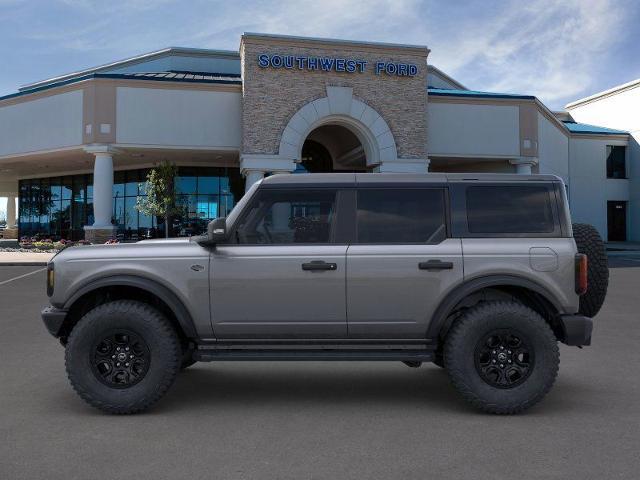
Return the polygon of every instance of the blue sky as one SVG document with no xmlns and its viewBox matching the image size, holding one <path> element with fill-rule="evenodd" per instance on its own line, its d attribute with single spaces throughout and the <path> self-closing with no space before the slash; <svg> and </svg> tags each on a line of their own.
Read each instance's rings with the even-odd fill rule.
<svg viewBox="0 0 640 480">
<path fill-rule="evenodd" d="M 640 77 L 640 2 L 629 0 L 426 1 L 410 0 L 271 0 L 222 2 L 210 0 L 0 0 L 0 95 L 14 92 L 20 85 L 170 46 L 180 46 L 237 50 L 241 33 L 248 31 L 428 45 L 431 50 L 429 61 L 471 89 L 534 94 L 552 109 L 560 109 L 568 102 Z"/>
<path fill-rule="evenodd" d="M 640 77 L 638 46 L 640 42 L 640 1 L 593 0 L 463 1 L 357 0 L 204 1 L 136 0 L 0 0 L 0 95 L 15 91 L 19 85 L 169 46 L 181 46 L 237 50 L 241 33 L 247 31 L 330 37 L 427 45 L 432 51 L 429 61 L 472 89 L 535 94 L 551 109 L 561 108 L 567 102 Z"/>
</svg>

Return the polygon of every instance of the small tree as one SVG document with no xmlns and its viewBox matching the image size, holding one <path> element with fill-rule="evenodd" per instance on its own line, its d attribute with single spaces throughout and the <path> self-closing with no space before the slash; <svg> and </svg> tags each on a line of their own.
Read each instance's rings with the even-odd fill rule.
<svg viewBox="0 0 640 480">
<path fill-rule="evenodd" d="M 169 238 L 169 220 L 172 215 L 180 214 L 182 211 L 176 204 L 176 194 L 174 186 L 174 178 L 177 176 L 178 170 L 176 166 L 167 161 L 163 161 L 148 173 L 146 181 L 146 185 L 142 184 L 140 188 L 145 190 L 146 196 L 138 196 L 137 199 L 136 209 L 145 215 L 163 217 L 165 221 L 165 238 Z"/>
</svg>

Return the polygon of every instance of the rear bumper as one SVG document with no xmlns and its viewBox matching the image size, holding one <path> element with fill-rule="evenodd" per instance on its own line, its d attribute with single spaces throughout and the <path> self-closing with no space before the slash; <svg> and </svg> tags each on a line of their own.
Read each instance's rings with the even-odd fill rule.
<svg viewBox="0 0 640 480">
<path fill-rule="evenodd" d="M 563 338 L 560 340 L 567 345 L 574 346 L 586 346 L 591 344 L 591 339 L 593 327 L 593 321 L 591 318 L 579 315 L 560 315 L 560 322 L 563 332 Z"/>
<path fill-rule="evenodd" d="M 68 312 L 67 310 L 58 309 L 54 307 L 46 307 L 41 313 L 42 319 L 46 327 L 50 334 L 59 339 L 63 325 L 63 324 Z"/>
</svg>

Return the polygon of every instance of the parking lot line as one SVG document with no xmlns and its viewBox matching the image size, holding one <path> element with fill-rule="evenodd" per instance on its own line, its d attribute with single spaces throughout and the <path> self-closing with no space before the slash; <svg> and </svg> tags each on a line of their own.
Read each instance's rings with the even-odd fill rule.
<svg viewBox="0 0 640 480">
<path fill-rule="evenodd" d="M 0 286 L 25 277 L 41 272 L 46 270 L 46 267 L 18 276 L 1 282 L 0 281 Z"/>
</svg>

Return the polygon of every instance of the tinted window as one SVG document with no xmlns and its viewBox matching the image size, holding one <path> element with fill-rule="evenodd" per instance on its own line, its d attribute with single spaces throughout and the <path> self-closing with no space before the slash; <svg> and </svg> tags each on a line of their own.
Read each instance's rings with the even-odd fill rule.
<svg viewBox="0 0 640 480">
<path fill-rule="evenodd" d="M 549 233 L 554 231 L 554 224 L 548 188 L 542 186 L 480 186 L 466 188 L 466 201 L 469 232 L 474 233 Z"/>
<path fill-rule="evenodd" d="M 336 190 L 310 190 L 306 191 L 280 190 L 261 190 L 248 209 L 237 230 L 236 236 L 239 244 L 297 244 L 328 243 L 332 242 L 335 218 Z"/>
<path fill-rule="evenodd" d="M 363 189 L 358 191 L 357 204 L 357 230 L 359 243 L 438 243 L 446 237 L 444 197 L 444 190 L 440 189 Z"/>
<path fill-rule="evenodd" d="M 626 146 L 607 146 L 607 178 L 623 179 L 626 178 L 626 167 L 625 163 L 626 151 Z"/>
</svg>

